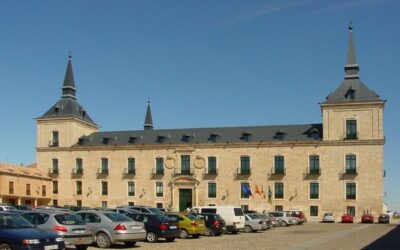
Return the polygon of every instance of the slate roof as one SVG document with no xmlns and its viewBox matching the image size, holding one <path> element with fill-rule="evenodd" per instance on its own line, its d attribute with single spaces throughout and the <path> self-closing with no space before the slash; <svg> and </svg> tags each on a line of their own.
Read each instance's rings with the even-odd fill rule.
<svg viewBox="0 0 400 250">
<path fill-rule="evenodd" d="M 68 57 L 68 62 L 65 76 L 62 89 L 62 94 L 60 99 L 46 112 L 40 117 L 37 119 L 46 118 L 50 118 L 71 117 L 77 118 L 96 126 L 97 126 L 87 113 L 84 108 L 80 105 L 76 99 L 76 93 L 75 84 L 72 65 L 71 56 Z"/>
<path fill-rule="evenodd" d="M 310 141 L 315 140 L 312 133 L 317 133 L 318 138 L 322 138 L 322 124 L 306 124 L 302 125 L 285 125 L 263 126 L 227 127 L 203 128 L 171 129 L 146 130 L 126 131 L 95 132 L 88 136 L 83 136 L 79 139 L 79 143 L 75 144 L 76 147 L 85 146 L 95 146 L 134 145 L 173 144 L 198 143 L 202 144 L 213 143 L 237 143 L 260 142 L 289 141 Z M 280 133 L 281 138 L 276 137 Z"/>
<path fill-rule="evenodd" d="M 327 97 L 324 103 L 331 104 L 346 103 L 359 102 L 382 101 L 376 93 L 368 88 L 360 79 L 359 74 L 359 66 L 357 63 L 354 43 L 353 38 L 353 28 L 350 24 L 349 29 L 349 37 L 347 57 L 347 61 L 345 67 L 345 78 L 341 85 L 333 92 Z M 349 93 L 354 92 L 354 98 L 349 98 Z"/>
</svg>

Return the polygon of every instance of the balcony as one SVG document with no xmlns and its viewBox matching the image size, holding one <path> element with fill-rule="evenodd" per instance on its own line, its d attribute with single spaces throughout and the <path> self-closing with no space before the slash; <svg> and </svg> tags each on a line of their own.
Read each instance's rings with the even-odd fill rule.
<svg viewBox="0 0 400 250">
<path fill-rule="evenodd" d="M 359 174 L 358 173 L 357 168 L 346 168 L 344 174 L 353 175 Z"/>
<path fill-rule="evenodd" d="M 308 168 L 308 170 L 307 174 L 310 175 L 320 175 L 321 173 L 321 169 L 319 168 Z"/>
<path fill-rule="evenodd" d="M 161 169 L 153 168 L 152 173 L 153 176 L 163 176 L 164 174 L 164 169 Z"/>
<path fill-rule="evenodd" d="M 359 133 L 357 132 L 353 132 L 355 133 L 345 133 L 343 137 L 345 140 L 357 140 L 359 137 Z"/>
<path fill-rule="evenodd" d="M 124 168 L 123 175 L 126 176 L 132 176 L 136 174 L 136 169 L 132 168 Z"/>
<path fill-rule="evenodd" d="M 286 168 L 272 168 L 271 171 L 272 175 L 285 175 L 286 173 Z"/>
<path fill-rule="evenodd" d="M 107 169 L 100 168 L 98 169 L 97 170 L 97 177 L 100 178 L 105 178 L 109 175 L 109 171 L 108 167 Z"/>
<path fill-rule="evenodd" d="M 59 169 L 57 168 L 49 168 L 48 173 L 49 176 L 55 178 L 53 177 L 57 177 L 59 174 Z"/>
<path fill-rule="evenodd" d="M 251 168 L 238 168 L 237 171 L 237 175 L 240 176 L 246 176 L 251 175 Z"/>
<path fill-rule="evenodd" d="M 57 141 L 49 141 L 49 147 L 58 147 L 59 146 L 59 142 Z"/>
<path fill-rule="evenodd" d="M 194 168 L 186 169 L 176 169 L 178 168 L 174 169 L 174 173 L 173 174 L 174 176 L 181 175 L 194 175 Z"/>
<path fill-rule="evenodd" d="M 71 174 L 72 178 L 80 178 L 83 174 L 83 169 L 81 168 L 73 168 Z"/>
<path fill-rule="evenodd" d="M 214 169 L 206 169 L 205 171 L 205 175 L 218 175 L 218 169 L 216 168 Z"/>
</svg>

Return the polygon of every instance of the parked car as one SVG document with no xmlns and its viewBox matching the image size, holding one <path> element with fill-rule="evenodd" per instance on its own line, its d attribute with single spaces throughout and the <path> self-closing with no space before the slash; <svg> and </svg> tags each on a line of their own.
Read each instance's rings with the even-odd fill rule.
<svg viewBox="0 0 400 250">
<path fill-rule="evenodd" d="M 378 218 L 378 222 L 381 223 L 389 224 L 390 222 L 390 216 L 387 214 L 380 214 Z"/>
<path fill-rule="evenodd" d="M 50 232 L 42 230 L 37 228 L 22 217 L 18 214 L 5 212 L 0 212 L 0 249 L 8 250 L 9 249 L 19 249 L 42 250 L 44 249 L 61 250 L 65 249 L 65 245 L 63 240 L 55 233 Z"/>
<path fill-rule="evenodd" d="M 245 214 L 245 224 L 244 231 L 247 233 L 259 231 L 267 228 L 265 219 L 261 218 L 261 217 L 254 213 L 248 213 L 250 214 Z"/>
<path fill-rule="evenodd" d="M 86 250 L 93 241 L 92 235 L 93 231 L 92 228 L 85 224 L 82 219 L 78 216 L 72 213 L 68 212 L 61 212 L 57 210 L 36 210 L 29 212 L 23 213 L 21 216 L 37 227 L 37 228 L 52 232 L 57 233 L 59 237 L 65 241 L 65 245 L 68 246 L 74 245 L 77 250 Z"/>
<path fill-rule="evenodd" d="M 271 214 L 267 213 L 263 213 L 263 217 L 264 216 L 269 218 L 269 222 L 271 226 L 271 227 L 275 227 L 280 226 L 280 223 L 278 219 Z"/>
<path fill-rule="evenodd" d="M 14 205 L 15 208 L 19 210 L 29 211 L 32 210 L 32 206 L 30 205 Z"/>
<path fill-rule="evenodd" d="M 343 223 L 353 223 L 354 221 L 353 216 L 349 214 L 344 214 L 343 216 L 342 214 L 341 221 Z"/>
<path fill-rule="evenodd" d="M 143 213 L 160 214 L 164 214 L 164 211 L 160 210 L 162 209 L 145 206 L 142 206 L 136 205 L 138 206 L 118 206 L 117 208 L 134 209 Z"/>
<path fill-rule="evenodd" d="M 286 226 L 295 225 L 299 222 L 298 221 L 296 217 L 293 217 L 288 213 L 282 211 L 278 211 L 274 212 L 268 213 L 275 217 L 278 221 L 278 223 L 282 226 Z"/>
<path fill-rule="evenodd" d="M 291 216 L 297 218 L 298 218 L 298 224 L 303 224 L 308 221 L 307 220 L 307 219 L 303 211 L 296 209 L 289 209 L 291 210 L 287 211 L 290 215 Z"/>
<path fill-rule="evenodd" d="M 234 206 L 202 206 L 200 207 L 194 207 L 188 212 L 191 213 L 209 213 L 218 214 L 225 220 L 226 226 L 226 231 L 235 234 L 240 230 L 244 230 L 245 220 L 244 214 L 242 208 Z"/>
<path fill-rule="evenodd" d="M 93 227 L 95 237 L 95 241 L 98 247 L 103 248 L 108 248 L 111 244 L 119 242 L 123 242 L 127 247 L 131 247 L 135 245 L 137 241 L 145 240 L 146 236 L 146 231 L 143 223 L 134 221 L 130 218 L 119 213 L 108 211 L 86 210 L 84 211 L 80 211 L 75 214 L 79 215 L 84 221 L 84 222 Z"/>
<path fill-rule="evenodd" d="M 0 207 L 0 211 L 4 211 L 17 210 L 14 206 L 6 205 L 1 205 Z"/>
<path fill-rule="evenodd" d="M 374 223 L 374 217 L 370 214 L 363 214 L 361 218 L 361 223 Z"/>
<path fill-rule="evenodd" d="M 196 214 L 191 214 L 198 218 L 203 219 L 205 222 L 206 229 L 204 233 L 205 236 L 217 235 L 221 235 L 226 229 L 225 222 L 220 215 L 216 214 L 206 213 L 198 213 Z"/>
<path fill-rule="evenodd" d="M 262 230 L 266 230 L 272 228 L 273 226 L 273 221 L 272 216 L 269 215 L 264 213 L 256 213 L 256 215 L 260 217 L 266 221 L 266 222 L 265 226 L 264 224 Z"/>
<path fill-rule="evenodd" d="M 178 222 L 181 230 L 180 238 L 187 238 L 190 234 L 193 238 L 197 238 L 201 235 L 204 234 L 206 230 L 205 221 L 191 214 L 175 213 L 167 213 L 164 215 Z"/>
<path fill-rule="evenodd" d="M 328 222 L 333 223 L 335 222 L 335 218 L 333 214 L 334 213 L 329 212 L 328 213 L 324 213 L 322 220 L 322 222 Z"/>
<path fill-rule="evenodd" d="M 158 241 L 159 238 L 165 238 L 167 242 L 172 242 L 176 238 L 180 237 L 181 231 L 178 222 L 173 220 L 168 217 L 164 215 L 151 214 L 147 213 L 139 213 L 135 215 L 131 214 L 132 218 L 136 221 L 143 222 L 147 233 L 146 236 L 146 241 L 153 243 Z"/>
</svg>

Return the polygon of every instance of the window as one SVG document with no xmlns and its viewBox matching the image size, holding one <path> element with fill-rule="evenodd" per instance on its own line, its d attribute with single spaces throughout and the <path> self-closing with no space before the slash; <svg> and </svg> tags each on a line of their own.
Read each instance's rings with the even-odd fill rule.
<svg viewBox="0 0 400 250">
<path fill-rule="evenodd" d="M 216 198 L 216 183 L 212 182 L 209 182 L 208 185 L 208 198 Z"/>
<path fill-rule="evenodd" d="M 250 157 L 248 156 L 241 156 L 240 175 L 241 174 L 249 174 L 251 173 L 250 166 Z"/>
<path fill-rule="evenodd" d="M 208 158 L 208 174 L 216 174 L 217 172 L 217 170 L 216 157 L 211 156 L 209 157 Z"/>
<path fill-rule="evenodd" d="M 248 132 L 244 132 L 243 134 L 242 132 L 242 135 L 240 139 L 244 141 L 248 142 L 252 140 L 252 134 Z"/>
<path fill-rule="evenodd" d="M 187 135 L 183 135 L 181 141 L 185 143 L 188 143 L 190 141 L 191 137 L 192 136 Z"/>
<path fill-rule="evenodd" d="M 110 138 L 108 138 L 104 137 L 102 141 L 102 142 L 104 145 L 108 145 L 110 142 Z"/>
<path fill-rule="evenodd" d="M 59 173 L 58 163 L 58 159 L 52 159 L 52 173 L 57 174 Z"/>
<path fill-rule="evenodd" d="M 248 211 L 249 210 L 249 206 L 247 205 L 241 205 L 242 210 L 244 211 Z"/>
<path fill-rule="evenodd" d="M 283 199 L 284 197 L 284 183 L 278 182 L 275 183 L 274 198 L 277 199 Z"/>
<path fill-rule="evenodd" d="M 163 203 L 156 203 L 156 208 L 163 208 Z"/>
<path fill-rule="evenodd" d="M 42 196 L 46 196 L 46 185 L 42 185 Z"/>
<path fill-rule="evenodd" d="M 56 199 L 53 200 L 53 205 L 56 206 L 58 205 L 58 200 Z"/>
<path fill-rule="evenodd" d="M 250 187 L 249 183 L 245 182 L 244 182 L 242 183 L 241 184 L 241 198 L 244 199 L 248 199 L 250 195 L 252 195 L 250 188 Z"/>
<path fill-rule="evenodd" d="M 82 195 L 82 181 L 76 181 L 76 194 L 78 195 Z"/>
<path fill-rule="evenodd" d="M 356 139 L 358 138 L 357 133 L 357 121 L 355 120 L 346 120 L 346 139 Z"/>
<path fill-rule="evenodd" d="M 53 194 L 58 194 L 58 181 L 53 181 Z"/>
<path fill-rule="evenodd" d="M 157 157 L 156 160 L 156 174 L 161 175 L 165 174 L 164 173 L 164 159 L 160 157 Z"/>
<path fill-rule="evenodd" d="M 14 182 L 9 182 L 9 194 L 14 194 Z"/>
<path fill-rule="evenodd" d="M 108 195 L 108 182 L 101 182 L 101 194 L 104 195 Z"/>
<path fill-rule="evenodd" d="M 278 212 L 283 211 L 283 206 L 281 205 L 276 205 L 275 207 L 275 211 Z"/>
<path fill-rule="evenodd" d="M 76 204 L 78 207 L 82 207 L 82 200 L 78 200 L 77 199 Z"/>
<path fill-rule="evenodd" d="M 320 173 L 320 169 L 319 156 L 317 155 L 310 155 L 309 158 L 309 173 L 312 174 L 318 174 Z"/>
<path fill-rule="evenodd" d="M 349 183 L 346 183 L 346 199 L 352 199 L 352 200 L 356 199 L 356 183 L 352 183 L 353 182 Z"/>
<path fill-rule="evenodd" d="M 134 206 L 136 204 L 133 202 L 128 202 L 128 206 Z"/>
<path fill-rule="evenodd" d="M 59 132 L 57 131 L 53 131 L 52 134 L 52 141 L 51 146 L 55 146 L 55 147 L 59 146 Z"/>
<path fill-rule="evenodd" d="M 276 133 L 274 138 L 277 140 L 280 140 L 281 141 L 285 139 L 286 133 L 279 131 L 277 132 Z"/>
<path fill-rule="evenodd" d="M 190 175 L 190 155 L 182 155 L 181 158 L 181 174 Z"/>
<path fill-rule="evenodd" d="M 355 214 L 355 207 L 353 206 L 347 206 L 346 209 L 346 213 L 353 216 L 354 218 Z"/>
<path fill-rule="evenodd" d="M 156 182 L 156 197 L 163 197 L 163 183 L 161 182 Z"/>
<path fill-rule="evenodd" d="M 103 201 L 102 200 L 101 205 L 103 208 L 107 208 L 108 204 L 107 206 L 107 201 Z M 97 219 L 100 220 L 100 218 Z M 100 222 L 100 221 L 99 220 L 99 222 Z"/>
<path fill-rule="evenodd" d="M 102 158 L 101 161 L 101 173 L 104 174 L 108 174 L 109 169 L 108 162 L 108 158 Z"/>
<path fill-rule="evenodd" d="M 134 174 L 135 172 L 135 158 L 128 158 L 128 172 L 126 173 L 130 174 Z"/>
<path fill-rule="evenodd" d="M 165 143 L 166 141 L 166 137 L 164 136 L 157 136 L 156 142 L 161 143 Z"/>
<path fill-rule="evenodd" d="M 221 136 L 218 134 L 210 134 L 209 139 L 208 140 L 212 142 L 218 142 Z"/>
<path fill-rule="evenodd" d="M 310 206 L 310 216 L 318 216 L 318 206 Z"/>
<path fill-rule="evenodd" d="M 354 155 L 350 154 L 352 155 L 346 155 L 346 173 L 349 174 L 355 174 L 356 172 L 356 155 Z"/>
<path fill-rule="evenodd" d="M 128 142 L 130 144 L 135 144 L 137 142 L 138 138 L 136 137 L 129 137 Z"/>
<path fill-rule="evenodd" d="M 83 160 L 80 158 L 76 158 L 76 173 L 78 174 L 82 174 L 83 172 Z"/>
<path fill-rule="evenodd" d="M 284 160 L 284 156 L 274 156 L 274 173 L 277 174 L 283 174 L 285 173 Z"/>
<path fill-rule="evenodd" d="M 350 90 L 349 88 L 346 94 L 345 93 L 345 98 L 350 100 L 354 100 L 356 96 L 356 90 L 350 88 Z"/>
<path fill-rule="evenodd" d="M 311 184 L 310 182 L 310 199 L 319 199 L 319 183 L 312 182 Z"/>
<path fill-rule="evenodd" d="M 128 196 L 135 196 L 135 182 L 128 182 Z"/>
<path fill-rule="evenodd" d="M 31 194 L 31 184 L 26 184 L 26 195 L 30 196 Z"/>
</svg>

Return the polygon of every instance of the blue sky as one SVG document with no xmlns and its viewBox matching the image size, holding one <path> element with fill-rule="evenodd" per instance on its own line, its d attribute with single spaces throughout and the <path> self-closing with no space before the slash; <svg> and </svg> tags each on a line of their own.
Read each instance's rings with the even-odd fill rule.
<svg viewBox="0 0 400 250">
<path fill-rule="evenodd" d="M 103 130 L 127 130 L 142 129 L 148 98 L 151 102 L 155 128 L 164 128 L 321 123 L 320 102 L 343 81 L 347 47 L 349 19 L 353 22 L 356 51 L 362 81 L 387 101 L 385 109 L 385 167 L 387 174 L 385 180 L 386 200 L 392 208 L 400 209 L 399 155 L 400 137 L 398 132 L 400 100 L 399 96 L 400 34 L 400 0 L 346 0 L 208 1 L 120 1 L 83 1 L 0 1 L 0 29 L 2 38 L 0 44 L 0 79 L 1 93 L 0 104 L 1 124 L 0 162 L 29 164 L 35 162 L 36 118 L 43 114 L 59 99 L 66 67 L 68 51 L 72 51 L 78 100 Z"/>
</svg>

